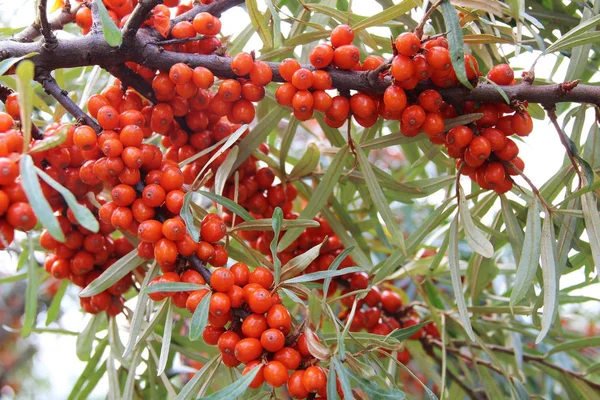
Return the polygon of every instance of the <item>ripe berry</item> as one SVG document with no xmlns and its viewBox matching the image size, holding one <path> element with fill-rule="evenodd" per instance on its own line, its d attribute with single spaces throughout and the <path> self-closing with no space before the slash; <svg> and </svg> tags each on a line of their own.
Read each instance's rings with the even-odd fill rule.
<svg viewBox="0 0 600 400">
<path fill-rule="evenodd" d="M 435 70 L 448 70 L 451 66 L 451 60 L 449 51 L 445 48 L 441 47 L 431 47 L 426 53 L 426 59 L 428 64 Z"/>
<path fill-rule="evenodd" d="M 404 109 L 402 113 L 402 118 L 401 116 L 402 123 L 409 127 L 414 128 L 418 128 L 422 125 L 426 118 L 426 114 L 422 107 L 417 105 L 411 105 Z"/>
<path fill-rule="evenodd" d="M 500 64 L 495 66 L 488 72 L 487 77 L 489 79 L 493 82 L 499 85 L 510 85 L 514 78 L 514 71 L 506 64 Z"/>
<path fill-rule="evenodd" d="M 507 139 L 503 132 L 497 129 L 493 128 L 487 128 L 482 132 L 481 136 L 482 136 L 489 140 L 491 147 L 492 151 L 498 151 L 504 148 Z"/>
<path fill-rule="evenodd" d="M 330 45 L 325 44 L 321 44 L 316 46 L 310 51 L 309 58 L 312 65 L 317 68 L 324 68 L 328 66 L 333 60 L 333 56 L 334 50 Z"/>
<path fill-rule="evenodd" d="M 411 78 L 415 73 L 415 66 L 411 58 L 403 55 L 399 55 L 393 58 L 391 68 L 391 73 L 394 78 L 397 82 L 403 81 Z"/>
<path fill-rule="evenodd" d="M 492 162 L 487 165 L 484 176 L 485 181 L 493 188 L 497 185 L 501 185 L 505 178 L 505 171 L 504 167 L 501 163 L 497 162 Z"/>
<path fill-rule="evenodd" d="M 210 280 L 210 286 L 215 290 L 221 292 L 225 292 L 229 291 L 234 284 L 235 280 L 233 273 L 229 270 L 225 268 L 216 268 L 213 273 Z"/>
<path fill-rule="evenodd" d="M 413 56 L 418 52 L 420 48 L 421 42 L 417 35 L 412 32 L 404 32 L 397 37 L 395 43 L 395 47 L 399 54 L 406 56 Z"/>
<path fill-rule="evenodd" d="M 287 382 L 289 377 L 287 368 L 279 361 L 269 361 L 263 369 L 264 378 L 267 383 L 273 387 L 279 387 L 283 385 Z"/>
<path fill-rule="evenodd" d="M 278 68 L 279 72 L 283 79 L 289 82 L 292 80 L 293 75 L 297 70 L 301 68 L 300 64 L 297 60 L 290 58 L 285 58 L 280 64 Z"/>
<path fill-rule="evenodd" d="M 252 338 L 245 338 L 236 343 L 234 350 L 234 355 L 240 362 L 245 363 L 255 360 L 262 354 L 263 350 L 261 343 L 258 339 Z"/>
<path fill-rule="evenodd" d="M 506 139 L 506 143 L 503 149 L 499 150 L 494 153 L 500 160 L 506 161 L 510 161 L 517 157 L 519 150 L 515 142 L 510 139 Z"/>
<path fill-rule="evenodd" d="M 429 89 L 424 91 L 419 95 L 418 100 L 420 106 L 426 111 L 431 112 L 435 112 L 439 111 L 443 103 L 442 95 L 435 90 Z"/>
<path fill-rule="evenodd" d="M 448 133 L 446 138 L 448 145 L 457 148 L 463 148 L 469 145 L 473 138 L 473 132 L 468 127 L 464 126 L 458 126 L 451 129 Z"/>
<path fill-rule="evenodd" d="M 381 294 L 381 299 L 382 305 L 385 310 L 390 313 L 395 313 L 399 310 L 402 305 L 402 299 L 397 293 L 390 290 L 384 290 Z"/>
<path fill-rule="evenodd" d="M 214 293 L 210 299 L 209 312 L 214 315 L 219 316 L 226 315 L 229 311 L 231 307 L 231 302 L 229 298 L 226 294 L 222 293 Z"/>
<path fill-rule="evenodd" d="M 73 134 L 73 141 L 76 146 L 83 150 L 87 151 L 92 150 L 96 146 L 97 140 L 97 136 L 95 131 L 90 127 L 86 125 L 83 125 L 76 128 Z"/>
<path fill-rule="evenodd" d="M 312 90 L 327 90 L 332 88 L 332 79 L 329 73 L 325 71 L 321 70 L 316 70 L 312 72 L 313 77 Z"/>
<path fill-rule="evenodd" d="M 252 69 L 250 73 L 250 77 L 251 81 L 257 85 L 264 86 L 270 82 L 272 78 L 272 72 L 268 64 L 262 61 L 255 61 Z"/>
<path fill-rule="evenodd" d="M 533 128 L 533 122 L 529 113 L 524 111 L 522 112 L 516 112 L 512 117 L 511 123 L 512 128 L 517 135 L 522 136 L 528 136 L 532 132 Z"/>
<path fill-rule="evenodd" d="M 491 152 L 491 145 L 490 141 L 486 138 L 482 136 L 474 137 L 469 146 L 470 155 L 480 160 L 486 160 L 489 156 Z"/>
<path fill-rule="evenodd" d="M 211 71 L 204 67 L 196 67 L 193 71 L 192 79 L 195 85 L 201 89 L 209 89 L 213 85 L 214 81 L 214 76 Z"/>
<path fill-rule="evenodd" d="M 249 74 L 253 66 L 254 61 L 252 56 L 248 53 L 242 52 L 234 56 L 231 61 L 231 68 L 234 73 L 239 76 L 245 76 Z"/>
<path fill-rule="evenodd" d="M 303 385 L 302 381 L 305 371 L 301 370 L 293 372 L 288 381 L 287 385 L 287 389 L 290 396 L 295 399 L 303 399 L 307 397 L 309 393 Z"/>
<path fill-rule="evenodd" d="M 262 363 L 259 361 L 252 361 L 247 364 L 242 373 L 243 376 L 251 372 L 255 368 L 260 368 L 260 370 L 250 384 L 249 387 L 255 389 L 259 388 L 263 384 L 264 380 L 264 373 Z"/>
<path fill-rule="evenodd" d="M 302 377 L 302 383 L 306 390 L 310 393 L 315 393 L 323 389 L 327 383 L 327 377 L 325 373 L 321 367 L 317 366 L 311 366 L 304 371 L 304 375 Z"/>
<path fill-rule="evenodd" d="M 302 358 L 301 354 L 296 350 L 290 347 L 285 347 L 275 353 L 272 360 L 280 362 L 289 370 L 294 370 L 298 368 L 301 362 Z"/>
<path fill-rule="evenodd" d="M 273 285 L 274 279 L 272 272 L 268 269 L 264 267 L 258 267 L 251 272 L 249 276 L 249 283 L 254 283 L 258 284 L 264 288 L 269 289 Z"/>
<path fill-rule="evenodd" d="M 285 343 L 285 337 L 283 333 L 279 330 L 275 329 L 268 329 L 263 332 L 260 338 L 261 345 L 266 351 L 271 352 L 276 352 L 280 350 L 284 347 Z"/>
<path fill-rule="evenodd" d="M 170 266 L 175 264 L 178 255 L 177 248 L 175 243 L 167 239 L 161 239 L 155 244 L 154 253 L 157 263 L 161 266 Z"/>
<path fill-rule="evenodd" d="M 334 48 L 337 48 L 344 45 L 349 45 L 353 42 L 354 38 L 354 33 L 351 27 L 345 24 L 341 24 L 332 30 L 330 37 L 331 43 Z"/>
<path fill-rule="evenodd" d="M 353 45 L 345 45 L 338 47 L 334 50 L 333 59 L 333 64 L 340 69 L 349 70 L 355 67 L 359 63 L 360 59 L 360 55 L 359 51 L 357 47 Z"/>
<path fill-rule="evenodd" d="M 208 325 L 204 328 L 202 336 L 205 343 L 212 346 L 216 346 L 218 344 L 218 340 L 221 335 L 226 331 L 223 327 L 217 327 L 210 325 Z"/>
<path fill-rule="evenodd" d="M 351 97 L 350 102 L 350 107 L 354 115 L 363 118 L 369 118 L 377 113 L 377 105 L 373 99 L 369 96 L 363 93 L 356 93 Z"/>
<path fill-rule="evenodd" d="M 305 90 L 309 89 L 312 85 L 313 81 L 313 75 L 311 71 L 303 68 L 300 68 L 293 73 L 291 81 L 295 88 L 299 90 Z"/>
<path fill-rule="evenodd" d="M 189 295 L 186 301 L 186 307 L 189 312 L 193 314 L 202 300 L 209 292 L 205 289 L 201 289 L 193 292 Z"/>
<path fill-rule="evenodd" d="M 264 289 L 258 289 L 251 293 L 248 297 L 247 302 L 251 310 L 255 313 L 261 314 L 267 312 L 272 306 L 271 300 L 271 296 L 268 290 Z"/>
</svg>

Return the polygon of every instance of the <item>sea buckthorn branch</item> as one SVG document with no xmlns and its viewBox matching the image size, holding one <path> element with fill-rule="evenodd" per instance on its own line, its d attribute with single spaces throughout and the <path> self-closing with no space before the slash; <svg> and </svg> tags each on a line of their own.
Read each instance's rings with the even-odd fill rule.
<svg viewBox="0 0 600 400">
<path fill-rule="evenodd" d="M 158 43 L 157 38 L 144 31 L 139 31 L 131 45 L 118 48 L 111 48 L 101 35 L 89 35 L 74 39 L 60 40 L 53 52 L 43 50 L 41 42 L 25 43 L 8 40 L 0 41 L 0 59 L 24 56 L 33 52 L 40 53 L 30 58 L 38 67 L 47 70 L 95 65 L 107 67 L 131 61 L 153 68 L 167 70 L 173 65 L 181 62 L 193 67 L 201 66 L 210 70 L 217 76 L 224 78 L 238 78 L 231 70 L 231 58 L 214 55 L 206 55 L 179 53 L 164 50 Z M 527 85 L 499 86 L 509 99 L 544 104 L 554 104 L 562 102 L 590 103 L 600 106 L 600 86 L 578 85 L 566 91 L 564 83 L 547 85 Z M 392 83 L 389 77 L 374 79 L 372 71 L 353 71 L 325 69 L 331 75 L 333 86 L 339 90 L 355 90 L 363 92 L 381 94 Z M 470 101 L 503 103 L 505 99 L 499 89 L 491 84 L 480 84 L 472 90 L 462 87 L 444 88 L 435 88 L 448 103 Z M 272 82 L 285 82 L 278 70 L 280 64 L 275 62 L 266 62 L 273 73 Z M 415 89 L 416 94 L 433 87 L 429 84 L 420 83 Z M 313 70 L 311 65 L 302 67 Z"/>
<path fill-rule="evenodd" d="M 546 111 L 548 117 L 551 121 L 554 127 L 558 134 L 559 138 L 574 169 L 578 176 L 579 180 L 579 187 L 581 187 L 583 179 L 582 174 L 577 162 L 576 157 L 577 157 L 573 152 L 573 150 L 569 144 L 565 133 L 558 122 L 558 117 L 556 113 L 556 108 L 554 104 L 550 105 L 545 105 L 544 107 Z"/>
<path fill-rule="evenodd" d="M 556 371 L 562 374 L 566 374 L 583 381 L 588 385 L 592 387 L 596 390 L 600 390 L 600 384 L 586 378 L 584 374 L 569 370 L 547 361 L 543 356 L 532 355 L 525 353 L 522 355 L 524 361 L 538 363 Z M 502 346 L 490 344 L 486 344 L 486 349 L 492 351 L 511 355 L 515 354 L 514 350 Z M 467 343 L 464 341 L 458 340 L 454 340 L 452 345 L 460 347 L 469 345 L 467 346 L 483 349 L 478 343 Z M 461 357 L 470 357 L 456 348 L 446 347 L 446 351 L 453 352 Z M 432 338 L 427 339 L 428 344 L 441 348 L 442 344 L 438 339 Z M 476 362 L 490 368 L 490 365 L 485 364 L 487 361 L 472 359 Z"/>
<path fill-rule="evenodd" d="M 244 0 L 220 0 L 207 5 L 202 4 L 199 2 L 195 2 L 194 6 L 188 11 L 176 17 L 171 20 L 171 27 L 182 21 L 191 21 L 198 14 L 202 12 L 207 12 L 217 17 L 218 17 L 224 12 L 229 9 L 244 3 Z"/>
<path fill-rule="evenodd" d="M 38 7 L 38 17 L 40 25 L 40 28 L 43 38 L 44 45 L 43 43 L 44 48 L 49 49 L 53 49 L 57 44 L 57 39 L 53 32 L 48 20 L 47 9 L 47 0 L 40 0 Z"/>
<path fill-rule="evenodd" d="M 71 6 L 70 1 L 66 0 L 61 12 L 52 16 L 48 20 L 49 26 L 51 30 L 59 30 L 69 23 L 75 21 L 75 15 L 82 3 L 78 3 L 74 6 Z M 37 38 L 40 34 L 40 21 L 37 21 L 13 37 L 13 40 L 20 42 L 31 42 Z"/>
<path fill-rule="evenodd" d="M 46 92 L 57 100 L 72 116 L 76 118 L 79 123 L 82 123 L 91 127 L 98 133 L 103 129 L 69 97 L 67 90 L 61 89 L 56 81 L 50 74 L 50 72 L 43 70 L 37 70 L 35 79 L 41 84 Z"/>
<path fill-rule="evenodd" d="M 141 0 L 137 5 L 133 11 L 127 22 L 123 28 L 123 43 L 126 45 L 134 39 L 137 32 L 141 27 L 144 22 L 148 17 L 152 10 L 156 5 L 161 4 L 164 0 Z"/>
</svg>

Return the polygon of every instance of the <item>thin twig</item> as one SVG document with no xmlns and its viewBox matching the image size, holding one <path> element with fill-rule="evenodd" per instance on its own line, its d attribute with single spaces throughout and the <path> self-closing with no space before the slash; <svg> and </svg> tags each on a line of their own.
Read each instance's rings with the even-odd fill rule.
<svg viewBox="0 0 600 400">
<path fill-rule="evenodd" d="M 544 104 L 544 107 L 549 118 L 556 130 L 558 134 L 560 140 L 574 169 L 578 176 L 579 180 L 579 187 L 581 187 L 583 179 L 582 174 L 579 168 L 576 160 L 576 156 L 569 145 L 566 135 L 560 126 L 558 122 L 558 118 L 556 112 L 556 106 L 553 104 L 549 106 Z"/>
<path fill-rule="evenodd" d="M 534 362 L 559 372 L 564 375 L 568 375 L 581 380 L 596 390 L 600 390 L 600 383 L 597 383 L 586 378 L 584 374 L 572 371 L 547 361 L 541 356 L 526 354 L 523 354 L 523 360 L 530 362 Z M 485 344 L 486 348 L 494 352 L 499 352 L 512 355 L 516 354 L 513 349 L 497 345 Z M 466 341 L 457 340 L 452 341 L 453 345 L 460 347 L 468 344 Z M 435 339 L 430 339 L 430 343 L 441 348 L 441 342 Z M 481 345 L 474 343 L 469 343 L 468 345 L 476 348 L 482 349 Z M 451 350 L 447 348 L 448 351 Z"/>
<path fill-rule="evenodd" d="M 187 38 L 175 39 L 163 40 L 156 43 L 156 44 L 161 46 L 175 44 L 182 44 L 191 42 L 196 41 L 204 40 L 206 38 L 205 37 L 201 35 L 195 37 Z"/>
<path fill-rule="evenodd" d="M 464 383 L 464 380 L 459 377 L 455 374 L 449 369 L 446 369 L 446 372 L 450 379 L 454 381 L 471 399 L 476 400 L 487 400 L 487 396 L 483 393 L 476 391 L 476 389 L 471 388 Z M 437 362 L 440 366 L 442 363 L 442 361 L 438 355 L 432 352 L 428 352 Z"/>
<path fill-rule="evenodd" d="M 82 3 L 77 3 L 75 6 L 71 7 L 69 0 L 65 0 L 65 3 L 60 13 L 52 15 L 48 20 L 49 25 L 51 30 L 55 30 L 62 29 L 67 24 L 74 21 L 76 13 Z M 20 42 L 31 42 L 40 35 L 40 22 L 36 21 L 13 37 L 13 40 Z"/>
<path fill-rule="evenodd" d="M 137 32 L 148 18 L 149 15 L 155 6 L 162 3 L 164 0 L 141 0 L 137 5 L 131 14 L 128 20 L 123 28 L 123 43 L 129 43 L 136 36 Z"/>
<path fill-rule="evenodd" d="M 429 19 L 433 13 L 441 4 L 441 3 L 446 0 L 439 0 L 431 6 L 415 29 L 414 32 L 420 40 L 422 38 L 424 26 Z"/>
<path fill-rule="evenodd" d="M 212 274 L 205 265 L 195 254 L 191 256 L 185 258 L 189 261 L 190 266 L 197 272 L 200 273 L 207 284 L 209 283 L 211 278 Z"/>
<path fill-rule="evenodd" d="M 78 123 L 82 123 L 91 127 L 98 133 L 103 129 L 69 97 L 67 91 L 60 88 L 55 80 L 48 71 L 38 70 L 36 74 L 35 80 L 39 82 L 47 93 L 55 98 L 73 117 L 77 119 Z"/>
<path fill-rule="evenodd" d="M 38 7 L 38 16 L 40 23 L 41 31 L 43 38 L 43 47 L 47 50 L 52 50 L 57 47 L 58 42 L 56 37 L 53 32 L 48 19 L 47 10 L 47 0 L 40 0 Z"/>
<path fill-rule="evenodd" d="M 517 172 L 526 182 L 530 187 L 533 192 L 539 199 L 547 210 L 551 210 L 553 207 L 549 206 L 542 196 L 539 190 L 529 178 L 525 175 L 523 171 L 518 168 L 510 161 L 502 161 L 503 165 L 508 167 Z"/>
</svg>

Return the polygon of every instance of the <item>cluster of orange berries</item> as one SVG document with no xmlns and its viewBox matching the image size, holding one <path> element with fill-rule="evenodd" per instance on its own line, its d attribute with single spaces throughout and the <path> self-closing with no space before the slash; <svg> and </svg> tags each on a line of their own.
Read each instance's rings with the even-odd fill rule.
<svg viewBox="0 0 600 400">
<path fill-rule="evenodd" d="M 19 157 L 23 150 L 23 139 L 20 133 L 13 129 L 15 124 L 13 117 L 7 113 L 0 112 L 0 250 L 6 249 L 13 241 L 15 234 L 15 230 L 28 231 L 35 227 L 37 220 L 23 190 L 19 176 Z M 18 118 L 18 104 L 16 115 Z M 15 94 L 11 95 L 15 99 Z"/>
</svg>

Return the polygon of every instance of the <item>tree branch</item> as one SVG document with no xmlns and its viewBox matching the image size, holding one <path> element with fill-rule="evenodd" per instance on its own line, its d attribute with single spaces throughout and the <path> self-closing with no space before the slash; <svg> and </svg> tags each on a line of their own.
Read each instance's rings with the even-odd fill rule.
<svg viewBox="0 0 600 400">
<path fill-rule="evenodd" d="M 162 4 L 163 0 L 141 0 L 137 5 L 131 14 L 125 25 L 123 29 L 123 43 L 128 43 L 132 41 L 135 37 L 137 32 L 141 27 L 143 23 L 147 20 L 149 15 L 155 6 L 159 4 Z"/>
<path fill-rule="evenodd" d="M 530 362 L 538 363 L 556 371 L 564 375 L 565 374 L 583 381 L 595 390 L 600 390 L 600 384 L 586 378 L 584 374 L 569 370 L 549 362 L 543 357 L 524 353 L 523 356 L 523 360 Z M 513 355 L 515 354 L 514 350 L 501 346 L 489 344 L 486 344 L 486 349 L 493 351 Z M 441 348 L 442 344 L 441 342 L 435 339 L 430 339 L 429 343 Z M 452 343 L 459 347 L 467 345 L 467 342 L 457 340 Z M 478 344 L 469 343 L 469 346 L 481 349 L 482 347 Z M 487 365 L 478 361 L 481 365 L 487 366 Z M 449 352 L 452 349 L 446 348 Z M 463 356 L 465 355 L 459 352 Z"/>
<path fill-rule="evenodd" d="M 0 41 L 0 59 L 23 56 L 33 52 L 41 53 L 30 58 L 37 66 L 48 71 L 60 68 L 68 68 L 93 65 L 108 67 L 132 61 L 150 68 L 168 70 L 174 64 L 179 62 L 186 63 L 191 67 L 202 66 L 208 68 L 216 75 L 223 78 L 237 78 L 230 68 L 230 58 L 213 55 L 206 55 L 179 53 L 167 51 L 157 44 L 158 39 L 143 29 L 136 36 L 131 44 L 117 49 L 109 46 L 101 35 L 89 35 L 72 39 L 61 40 L 54 51 L 62 57 L 41 51 L 41 43 L 21 43 L 8 40 Z M 545 104 L 564 102 L 591 103 L 600 106 L 600 86 L 580 85 L 565 92 L 563 83 L 550 85 L 518 85 L 500 87 L 510 99 Z M 337 70 L 331 68 L 327 70 L 332 78 L 333 86 L 342 91 L 353 90 L 381 94 L 391 83 L 390 78 L 374 80 L 368 72 Z M 482 84 L 470 91 L 463 87 L 457 87 L 445 89 L 436 88 L 447 102 L 481 101 L 486 102 L 504 102 L 502 95 L 493 85 Z M 284 82 L 278 70 L 279 63 L 268 62 L 273 72 L 273 82 Z M 416 93 L 434 87 L 430 84 L 420 83 L 415 90 Z M 226 3 L 230 0 L 225 0 L 211 4 Z M 314 69 L 310 65 L 305 68 Z"/>
<path fill-rule="evenodd" d="M 206 5 L 196 2 L 190 10 L 171 20 L 171 26 L 173 26 L 179 22 L 184 21 L 192 21 L 194 17 L 198 14 L 202 12 L 207 12 L 213 15 L 218 17 L 224 12 L 229 9 L 244 3 L 244 0 L 217 0 L 210 4 Z"/>
<path fill-rule="evenodd" d="M 53 50 L 56 46 L 58 42 L 56 37 L 53 32 L 48 19 L 47 10 L 47 0 L 40 0 L 38 7 L 38 18 L 40 23 L 41 31 L 43 38 L 43 47 L 48 50 Z"/>
<path fill-rule="evenodd" d="M 43 87 L 46 93 L 52 96 L 74 117 L 80 122 L 90 126 L 98 133 L 103 129 L 86 113 L 74 103 L 68 95 L 68 92 L 60 88 L 55 80 L 48 71 L 42 70 L 38 70 L 35 78 Z"/>
<path fill-rule="evenodd" d="M 75 6 L 71 7 L 69 0 L 65 0 L 65 4 L 60 13 L 52 15 L 48 20 L 49 25 L 51 30 L 59 30 L 69 23 L 74 21 L 76 13 L 82 3 L 77 3 Z M 20 42 L 31 42 L 37 38 L 40 34 L 40 24 L 38 20 L 13 37 L 13 40 Z"/>
</svg>

